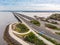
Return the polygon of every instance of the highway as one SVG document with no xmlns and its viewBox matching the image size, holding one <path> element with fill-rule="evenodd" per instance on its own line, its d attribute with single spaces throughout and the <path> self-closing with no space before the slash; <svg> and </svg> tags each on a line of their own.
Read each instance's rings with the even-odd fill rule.
<svg viewBox="0 0 60 45">
<path fill-rule="evenodd" d="M 54 39 L 60 42 L 60 36 L 51 32 L 51 31 L 44 29 L 44 27 L 39 27 L 31 23 L 24 18 L 30 19 L 29 20 L 33 19 L 33 18 L 26 16 L 23 15 L 22 17 L 22 14 L 14 13 L 14 15 L 18 17 L 18 18 L 23 20 L 27 25 L 31 27 L 32 30 L 33 28 L 33 30 L 45 35 Z M 28 17 L 29 18 L 27 18 L 27 17 Z"/>
<path fill-rule="evenodd" d="M 35 19 L 28 16 L 26 16 L 22 14 L 16 13 L 12 13 L 15 15 L 19 14 L 18 15 L 18 16 L 22 16 L 30 20 L 31 20 Z"/>
</svg>

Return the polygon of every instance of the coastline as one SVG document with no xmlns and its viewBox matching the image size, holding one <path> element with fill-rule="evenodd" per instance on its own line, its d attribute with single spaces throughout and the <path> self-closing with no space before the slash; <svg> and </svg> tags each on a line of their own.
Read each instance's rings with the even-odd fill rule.
<svg viewBox="0 0 60 45">
<path fill-rule="evenodd" d="M 15 40 L 11 37 L 10 36 L 8 32 L 9 26 L 10 25 L 7 25 L 5 30 L 3 38 L 4 38 L 4 39 L 8 44 L 9 45 L 22 45 L 20 43 Z"/>
<path fill-rule="evenodd" d="M 12 43 L 7 36 L 7 32 L 8 32 L 9 25 L 7 25 L 5 30 L 3 38 L 4 38 L 4 40 L 9 44 L 7 45 L 12 45 L 10 44 L 14 45 Z"/>
</svg>

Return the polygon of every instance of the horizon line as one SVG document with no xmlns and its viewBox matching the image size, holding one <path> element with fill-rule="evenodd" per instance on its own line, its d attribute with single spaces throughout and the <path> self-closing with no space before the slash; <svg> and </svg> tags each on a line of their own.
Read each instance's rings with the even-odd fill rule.
<svg viewBox="0 0 60 45">
<path fill-rule="evenodd" d="M 0 12 L 60 12 L 60 10 L 0 10 Z"/>
</svg>

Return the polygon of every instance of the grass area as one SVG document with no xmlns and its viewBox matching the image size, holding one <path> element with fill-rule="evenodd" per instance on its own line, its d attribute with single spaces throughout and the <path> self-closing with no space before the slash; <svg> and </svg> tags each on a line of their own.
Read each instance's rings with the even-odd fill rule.
<svg viewBox="0 0 60 45">
<path fill-rule="evenodd" d="M 60 45 L 59 43 L 58 43 L 54 40 L 42 34 L 38 33 L 38 34 L 46 39 L 51 42 L 55 44 L 56 45 Z"/>
<path fill-rule="evenodd" d="M 54 32 L 59 35 L 60 35 L 60 32 Z"/>
<path fill-rule="evenodd" d="M 46 45 L 43 41 L 38 39 L 35 35 L 35 33 L 34 35 L 31 31 L 27 36 L 25 36 L 24 40 L 34 44 L 37 45 Z"/>
<path fill-rule="evenodd" d="M 31 20 L 30 22 L 36 25 L 36 26 L 40 26 L 40 22 L 36 20 Z"/>
<path fill-rule="evenodd" d="M 60 28 L 57 27 L 51 24 L 45 24 L 46 27 L 57 30 L 60 30 Z"/>
<path fill-rule="evenodd" d="M 52 19 L 60 21 L 60 14 L 51 14 L 53 15 L 49 16 L 49 19 Z"/>
<path fill-rule="evenodd" d="M 54 24 L 58 24 L 59 23 L 53 21 L 50 23 Z"/>
<path fill-rule="evenodd" d="M 16 25 L 15 30 L 16 31 L 22 33 L 29 31 L 28 26 L 27 28 L 24 24 L 20 23 Z"/>
<path fill-rule="evenodd" d="M 29 33 L 24 35 L 14 34 L 17 36 L 22 39 L 28 43 L 30 43 L 36 45 L 46 45 L 43 41 L 37 38 L 33 32 L 31 32 Z"/>
</svg>

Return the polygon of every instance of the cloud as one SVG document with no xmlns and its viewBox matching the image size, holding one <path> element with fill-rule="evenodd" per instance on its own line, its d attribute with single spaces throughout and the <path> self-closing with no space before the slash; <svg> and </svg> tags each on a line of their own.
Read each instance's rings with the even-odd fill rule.
<svg viewBox="0 0 60 45">
<path fill-rule="evenodd" d="M 58 4 L 59 2 L 59 0 L 0 0 L 0 10 L 60 10 L 60 4 Z"/>
<path fill-rule="evenodd" d="M 9 6 L 20 5 L 22 4 L 23 5 L 27 3 L 31 4 L 30 3 L 35 1 L 29 0 L 0 0 L 0 7 L 1 5 L 5 6 Z"/>
<path fill-rule="evenodd" d="M 34 8 L 37 9 L 40 10 L 38 9 L 43 10 L 60 10 L 60 5 L 56 4 L 38 4 L 34 5 L 38 8 Z"/>
<path fill-rule="evenodd" d="M 6 6 L 0 6 L 0 10 L 60 10 L 60 5 L 54 4 L 29 4 L 31 5 L 26 6 L 28 5 L 24 6 L 16 6 L 18 5 L 14 6 L 10 7 L 11 6 L 4 7 Z"/>
<path fill-rule="evenodd" d="M 28 5 L 33 4 L 60 4 L 60 0 L 0 0 L 0 5 L 7 6 L 12 6 L 10 5 L 14 6 L 17 5 L 21 5 L 22 4 L 23 5 L 30 4 Z"/>
</svg>

